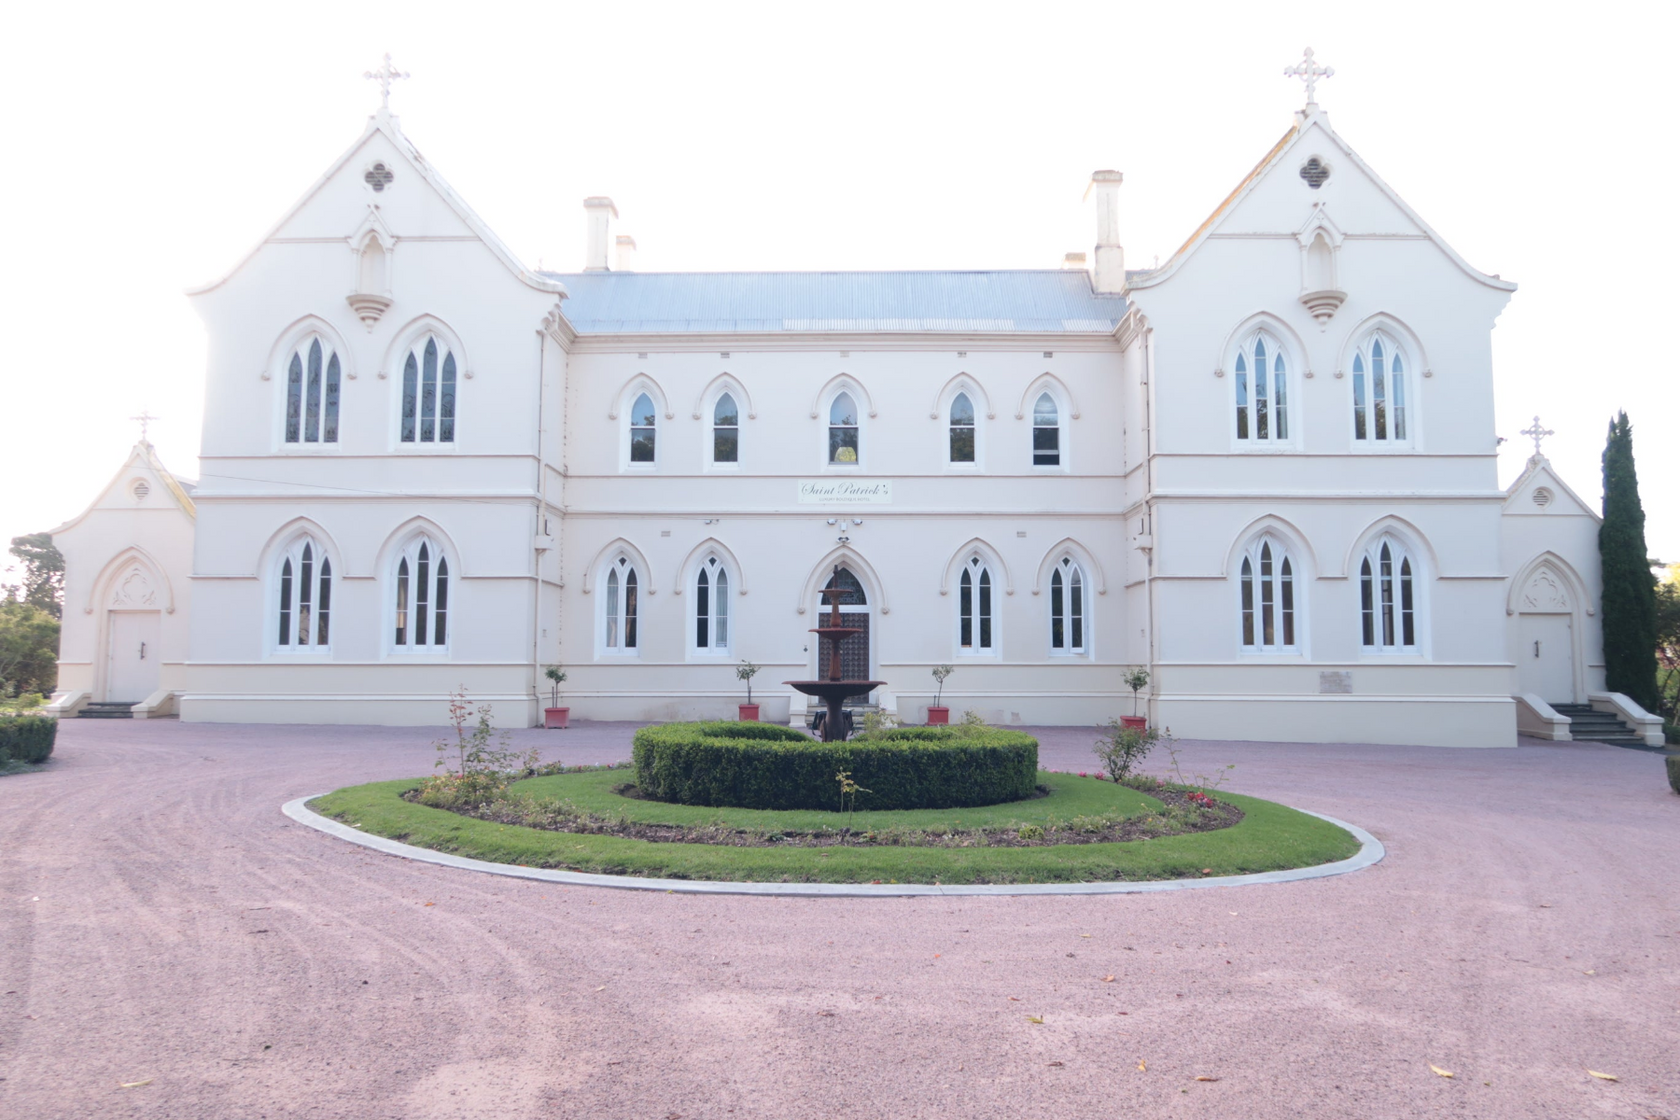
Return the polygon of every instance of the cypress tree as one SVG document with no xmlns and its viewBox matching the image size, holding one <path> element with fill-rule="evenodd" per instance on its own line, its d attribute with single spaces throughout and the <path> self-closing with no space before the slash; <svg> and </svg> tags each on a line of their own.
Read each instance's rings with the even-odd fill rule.
<svg viewBox="0 0 1680 1120">
<path fill-rule="evenodd" d="M 1631 424 L 1623 411 L 1610 424 L 1603 460 L 1603 519 L 1599 535 L 1602 569 L 1602 626 L 1607 689 L 1625 694 L 1650 712 L 1657 711 L 1656 662 L 1657 628 L 1655 581 L 1648 562 L 1644 532 L 1645 516 L 1640 502 L 1632 447 Z"/>
</svg>

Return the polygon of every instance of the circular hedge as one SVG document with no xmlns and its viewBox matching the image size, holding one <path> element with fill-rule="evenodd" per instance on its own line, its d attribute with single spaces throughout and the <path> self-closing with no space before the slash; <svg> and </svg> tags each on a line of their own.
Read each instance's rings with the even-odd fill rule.
<svg viewBox="0 0 1680 1120">
<path fill-rule="evenodd" d="M 752 722 L 699 722 L 658 725 L 637 730 L 633 742 L 634 783 L 645 798 L 681 804 L 781 810 L 841 810 L 839 774 L 845 771 L 865 792 L 857 794 L 856 809 L 879 810 L 972 807 L 1024 799 L 1036 793 L 1038 741 L 1024 733 L 985 727 L 913 727 L 874 732 L 843 742 L 821 743 L 794 729 Z"/>
</svg>

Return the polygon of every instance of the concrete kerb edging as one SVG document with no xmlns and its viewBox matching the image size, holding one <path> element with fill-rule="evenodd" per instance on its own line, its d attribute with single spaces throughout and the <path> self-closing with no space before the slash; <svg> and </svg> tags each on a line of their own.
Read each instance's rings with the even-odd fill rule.
<svg viewBox="0 0 1680 1120">
<path fill-rule="evenodd" d="M 1384 845 L 1366 830 L 1322 814 L 1299 810 L 1349 831 L 1361 844 L 1360 850 L 1348 859 L 1308 868 L 1187 880 L 999 885 L 861 884 L 724 882 L 593 874 L 519 866 L 477 860 L 413 846 L 364 832 L 317 814 L 306 804 L 322 794 L 295 799 L 282 806 L 283 813 L 292 820 L 351 843 L 402 858 L 478 872 L 573 885 L 674 893 L 731 894 L 782 896 L 849 897 L 1069 895 L 1143 893 L 1292 882 L 1336 876 L 1368 868 L 1386 856 Z"/>
</svg>

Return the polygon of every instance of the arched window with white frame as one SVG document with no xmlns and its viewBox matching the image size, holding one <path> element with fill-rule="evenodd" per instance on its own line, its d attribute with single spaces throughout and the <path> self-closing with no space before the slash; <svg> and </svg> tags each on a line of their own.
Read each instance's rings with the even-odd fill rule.
<svg viewBox="0 0 1680 1120">
<path fill-rule="evenodd" d="M 973 554 L 965 563 L 959 578 L 958 595 L 959 651 L 963 654 L 990 654 L 996 652 L 994 613 L 994 599 L 995 583 L 987 565 L 981 555 Z"/>
<path fill-rule="evenodd" d="M 1258 653 L 1295 652 L 1297 645 L 1297 598 L 1295 562 L 1281 542 L 1269 535 L 1263 535 L 1255 540 L 1243 554 L 1239 572 L 1242 646 L 1245 651 Z"/>
<path fill-rule="evenodd" d="M 446 342 L 434 333 L 425 333 L 410 349 L 403 364 L 400 424 L 400 439 L 402 443 L 439 445 L 454 443 L 456 435 L 456 398 L 458 363 L 455 355 Z"/>
<path fill-rule="evenodd" d="M 1032 413 L 1032 462 L 1035 467 L 1056 467 L 1062 464 L 1061 411 L 1055 399 L 1050 392 L 1044 391 L 1036 398 Z"/>
<path fill-rule="evenodd" d="M 1394 339 L 1382 331 L 1373 331 L 1353 355 L 1351 370 L 1353 405 L 1354 440 L 1370 446 L 1399 446 L 1409 442 L 1408 359 Z"/>
<path fill-rule="evenodd" d="M 333 575 L 331 562 L 325 550 L 313 537 L 305 535 L 298 538 L 280 554 L 276 570 L 277 627 L 275 645 L 278 650 L 288 652 L 325 652 L 330 643 Z"/>
<path fill-rule="evenodd" d="M 1400 541 L 1391 535 L 1383 534 L 1365 550 L 1360 563 L 1361 632 L 1363 650 L 1373 653 L 1412 653 L 1418 649 L 1417 600 L 1418 567 Z"/>
<path fill-rule="evenodd" d="M 740 412 L 734 396 L 727 391 L 718 397 L 713 410 L 711 462 L 715 464 L 737 464 L 739 459 Z"/>
<path fill-rule="evenodd" d="M 1086 579 L 1081 567 L 1072 557 L 1063 557 L 1052 570 L 1049 592 L 1051 650 L 1053 654 L 1084 654 L 1087 648 L 1088 626 L 1086 615 Z"/>
<path fill-rule="evenodd" d="M 1233 364 L 1233 384 L 1235 396 L 1235 428 L 1237 441 L 1256 445 L 1277 444 L 1290 440 L 1290 373 L 1283 348 L 1273 336 L 1263 330 L 1250 335 L 1237 352 Z"/>
<path fill-rule="evenodd" d="M 636 568 L 629 558 L 621 555 L 610 564 L 605 578 L 602 582 L 603 592 L 602 647 L 609 654 L 635 654 L 639 648 L 638 625 L 639 621 L 640 581 Z"/>
<path fill-rule="evenodd" d="M 974 407 L 967 392 L 958 392 L 951 402 L 948 415 L 948 462 L 954 465 L 974 464 L 976 460 L 976 423 Z"/>
<path fill-rule="evenodd" d="M 451 605 L 450 570 L 445 553 L 432 538 L 422 535 L 415 538 L 397 554 L 393 576 L 394 615 L 393 645 L 397 650 L 442 652 L 447 648 Z"/>
<path fill-rule="evenodd" d="M 730 600 L 731 580 L 727 566 L 715 555 L 706 558 L 698 567 L 694 581 L 694 649 L 702 653 L 727 654 L 730 647 Z"/>
<path fill-rule="evenodd" d="M 635 399 L 631 406 L 628 416 L 629 459 L 632 464 L 652 464 L 656 462 L 657 440 L 657 411 L 651 396 L 643 391 Z"/>
<path fill-rule="evenodd" d="M 860 460 L 860 432 L 859 411 L 851 391 L 842 391 L 836 395 L 830 405 L 828 431 L 828 465 L 856 467 Z"/>
<path fill-rule="evenodd" d="M 284 442 L 288 444 L 330 444 L 338 441 L 342 363 L 332 345 L 317 334 L 306 337 L 294 350 L 286 367 L 285 384 L 286 400 Z"/>
</svg>

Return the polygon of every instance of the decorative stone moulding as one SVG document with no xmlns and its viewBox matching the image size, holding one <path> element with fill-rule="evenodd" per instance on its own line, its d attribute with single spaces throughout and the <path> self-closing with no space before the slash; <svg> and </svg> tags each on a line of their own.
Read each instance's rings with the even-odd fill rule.
<svg viewBox="0 0 1680 1120">
<path fill-rule="evenodd" d="M 1300 297 L 1300 301 L 1321 325 L 1328 322 L 1346 299 L 1346 292 L 1334 289 L 1327 289 L 1304 293 Z"/>
<path fill-rule="evenodd" d="M 346 300 L 370 332 L 392 303 L 392 299 L 386 297 L 367 293 L 356 293 L 348 296 Z"/>
</svg>

